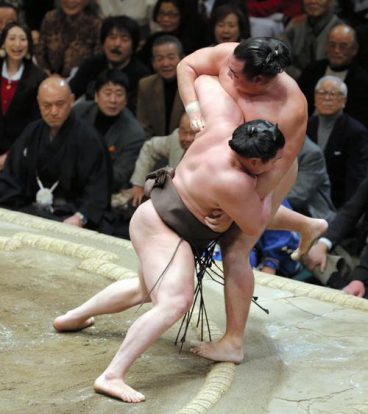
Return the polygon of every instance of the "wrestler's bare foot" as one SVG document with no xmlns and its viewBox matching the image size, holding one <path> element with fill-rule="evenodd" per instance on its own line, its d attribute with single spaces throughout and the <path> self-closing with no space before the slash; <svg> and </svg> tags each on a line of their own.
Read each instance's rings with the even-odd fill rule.
<svg viewBox="0 0 368 414">
<path fill-rule="evenodd" d="M 73 311 L 70 311 L 65 314 L 58 317 L 54 320 L 53 325 L 56 330 L 60 332 L 77 331 L 84 329 L 93 325 L 95 321 L 93 317 L 87 319 L 83 319 L 76 317 L 73 313 Z"/>
<path fill-rule="evenodd" d="M 198 345 L 191 348 L 191 352 L 197 355 L 205 358 L 211 360 L 219 362 L 232 362 L 237 364 L 241 363 L 244 358 L 244 353 L 242 347 L 236 347 L 227 341 L 222 339 L 216 342 L 203 342 Z"/>
<path fill-rule="evenodd" d="M 318 219 L 308 218 L 309 224 L 305 226 L 301 234 L 301 238 L 299 246 L 291 255 L 291 258 L 296 261 L 299 261 L 302 257 L 305 254 L 309 251 L 316 239 L 318 239 L 322 234 L 326 232 L 328 225 L 327 221 L 323 219 Z"/>
<path fill-rule="evenodd" d="M 145 396 L 142 394 L 136 391 L 125 383 L 121 378 L 114 378 L 108 379 L 104 372 L 100 377 L 97 378 L 94 384 L 94 388 L 96 392 L 115 398 L 119 399 L 125 402 L 132 403 L 136 403 L 141 402 L 145 400 Z"/>
</svg>

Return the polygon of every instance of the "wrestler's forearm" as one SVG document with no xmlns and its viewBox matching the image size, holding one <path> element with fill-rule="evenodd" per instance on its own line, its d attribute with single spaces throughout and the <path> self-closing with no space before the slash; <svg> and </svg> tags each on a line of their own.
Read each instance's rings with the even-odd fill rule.
<svg viewBox="0 0 368 414">
<path fill-rule="evenodd" d="M 195 89 L 194 83 L 198 75 L 192 66 L 188 64 L 185 59 L 178 64 L 177 69 L 178 88 L 180 96 L 185 107 L 192 102 L 198 101 L 198 98 Z"/>
</svg>

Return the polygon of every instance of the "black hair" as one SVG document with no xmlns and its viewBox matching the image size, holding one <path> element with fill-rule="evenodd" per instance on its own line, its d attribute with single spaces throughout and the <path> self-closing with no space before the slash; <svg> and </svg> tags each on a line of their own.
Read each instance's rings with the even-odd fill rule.
<svg viewBox="0 0 368 414">
<path fill-rule="evenodd" d="M 28 56 L 24 59 L 31 59 L 33 55 L 33 41 L 30 29 L 26 26 L 20 23 L 16 22 L 11 22 L 6 25 L 1 33 L 0 38 L 0 47 L 3 46 L 8 33 L 13 27 L 18 27 L 24 31 L 25 32 L 28 43 Z"/>
<path fill-rule="evenodd" d="M 100 43 L 103 44 L 105 40 L 111 32 L 115 29 L 119 32 L 123 33 L 127 33 L 131 38 L 132 42 L 132 51 L 134 54 L 138 47 L 140 40 L 140 29 L 139 25 L 136 20 L 124 15 L 119 16 L 111 16 L 104 19 L 101 27 L 100 34 Z"/>
<path fill-rule="evenodd" d="M 180 21 L 180 25 L 182 25 L 182 24 L 185 19 L 185 12 L 184 1 L 180 0 L 157 0 L 157 1 L 153 9 L 152 15 L 153 21 L 157 22 L 157 16 L 159 12 L 162 3 L 172 3 L 179 11 L 181 20 Z"/>
<path fill-rule="evenodd" d="M 245 123 L 236 128 L 229 143 L 230 148 L 243 157 L 248 158 L 259 158 L 264 162 L 268 161 L 276 156 L 277 151 L 284 147 L 285 141 L 283 134 L 276 125 L 271 122 L 259 119 L 257 119 Z"/>
<path fill-rule="evenodd" d="M 246 62 L 243 69 L 243 73 L 247 78 L 251 79 L 258 75 L 262 75 L 269 78 L 273 78 L 279 73 L 283 72 L 285 68 L 291 64 L 291 54 L 287 45 L 281 40 L 269 37 L 256 37 L 241 41 L 234 51 L 234 55 L 236 59 Z"/>
<path fill-rule="evenodd" d="M 104 86 L 109 83 L 111 83 L 115 85 L 119 85 L 121 86 L 127 91 L 129 85 L 129 81 L 127 76 L 124 73 L 117 69 L 110 69 L 112 70 L 107 70 L 102 72 L 97 78 L 94 86 L 95 92 L 97 92 Z"/>
<path fill-rule="evenodd" d="M 0 8 L 9 8 L 13 9 L 17 14 L 18 12 L 18 11 L 17 7 L 10 3 L 5 1 L 2 1 L 0 0 Z"/>
<path fill-rule="evenodd" d="M 182 44 L 178 38 L 172 35 L 165 34 L 161 34 L 163 35 L 157 37 L 154 41 L 152 45 L 152 58 L 153 56 L 153 48 L 165 44 L 175 44 L 177 47 L 179 56 L 183 58 L 184 54 L 183 46 Z"/>
<path fill-rule="evenodd" d="M 249 19 L 238 7 L 232 4 L 224 4 L 217 7 L 212 11 L 210 21 L 210 29 L 211 43 L 216 43 L 215 34 L 214 36 L 215 27 L 218 23 L 225 19 L 229 14 L 235 14 L 237 17 L 239 28 L 239 36 L 238 41 L 250 37 Z"/>
</svg>

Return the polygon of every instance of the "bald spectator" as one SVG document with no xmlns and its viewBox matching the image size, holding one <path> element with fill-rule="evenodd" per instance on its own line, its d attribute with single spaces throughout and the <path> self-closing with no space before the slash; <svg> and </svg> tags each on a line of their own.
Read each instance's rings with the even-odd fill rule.
<svg viewBox="0 0 368 414">
<path fill-rule="evenodd" d="M 191 129 L 188 115 L 184 113 L 181 118 L 179 128 L 175 129 L 170 135 L 154 137 L 147 141 L 143 146 L 141 150 L 135 166 L 134 172 L 130 180 L 133 186 L 132 189 L 132 203 L 136 208 L 141 202 L 144 195 L 144 183 L 147 174 L 151 172 L 158 161 L 163 158 L 167 158 L 169 167 L 175 168 L 193 141 L 196 133 Z"/>
<path fill-rule="evenodd" d="M 3 172 L 0 176 L 0 206 L 59 221 L 76 226 L 106 231 L 104 217 L 109 209 L 110 197 L 110 184 L 108 157 L 100 138 L 94 129 L 71 113 L 74 98 L 66 81 L 58 77 L 49 77 L 41 83 L 38 93 L 38 104 L 43 118 L 28 125 L 11 149 Z"/>
<path fill-rule="evenodd" d="M 342 22 L 335 13 L 335 0 L 323 0 L 319 1 L 311 0 L 303 0 L 303 4 L 305 13 L 292 19 L 287 26 L 285 32 L 286 39 L 290 44 L 292 55 L 292 64 L 288 69 L 289 74 L 297 80 L 301 73 L 309 63 L 325 58 L 325 52 L 328 34 L 331 28 Z"/>
<path fill-rule="evenodd" d="M 331 29 L 329 33 L 326 48 L 326 59 L 319 60 L 307 66 L 301 75 L 298 81 L 299 85 L 306 97 L 308 102 L 309 113 L 312 114 L 314 110 L 314 88 L 318 80 L 325 75 L 332 75 L 337 77 L 344 81 L 348 89 L 348 94 L 344 111 L 364 124 L 368 127 L 368 118 L 367 114 L 368 102 L 368 72 L 360 66 L 356 59 L 359 49 L 355 31 L 353 27 L 345 24 L 339 24 Z"/>
</svg>

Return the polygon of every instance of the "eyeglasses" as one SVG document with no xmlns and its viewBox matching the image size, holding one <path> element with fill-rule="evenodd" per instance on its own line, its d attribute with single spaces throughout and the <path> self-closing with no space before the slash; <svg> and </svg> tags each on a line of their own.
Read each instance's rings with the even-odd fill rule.
<svg viewBox="0 0 368 414">
<path fill-rule="evenodd" d="M 171 12 L 159 11 L 157 15 L 157 17 L 164 18 L 164 17 L 168 17 L 172 19 L 179 17 L 180 13 L 178 12 Z"/>
<path fill-rule="evenodd" d="M 336 98 L 341 97 L 344 95 L 340 92 L 336 91 L 329 91 L 320 89 L 315 91 L 316 95 L 320 96 L 321 97 L 328 97 L 332 99 L 338 99 Z"/>
<path fill-rule="evenodd" d="M 326 46 L 330 49 L 334 49 L 338 48 L 339 49 L 343 52 L 345 52 L 350 49 L 353 49 L 353 44 L 343 43 L 339 43 L 331 41 L 329 41 Z"/>
</svg>

